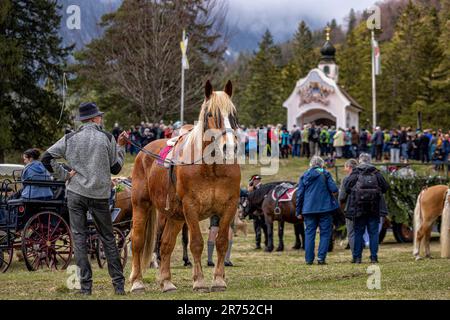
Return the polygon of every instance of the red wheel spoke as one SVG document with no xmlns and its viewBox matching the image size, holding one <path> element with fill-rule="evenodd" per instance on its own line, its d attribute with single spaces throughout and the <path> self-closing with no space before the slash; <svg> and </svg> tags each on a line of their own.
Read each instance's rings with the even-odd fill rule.
<svg viewBox="0 0 450 320">
<path fill-rule="evenodd" d="M 53 235 L 54 233 L 57 229 L 61 222 L 61 219 L 59 219 L 58 222 L 54 228 L 52 232 L 49 236 L 48 238 L 50 239 Z"/>
<path fill-rule="evenodd" d="M 50 237 L 51 223 L 51 215 L 48 215 L 47 230 L 47 239 L 51 238 Z"/>
</svg>

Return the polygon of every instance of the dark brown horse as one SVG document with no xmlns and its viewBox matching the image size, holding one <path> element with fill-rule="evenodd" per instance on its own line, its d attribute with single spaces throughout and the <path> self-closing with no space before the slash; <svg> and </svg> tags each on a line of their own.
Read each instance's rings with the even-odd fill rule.
<svg viewBox="0 0 450 320">
<path fill-rule="evenodd" d="M 193 273 L 193 289 L 197 291 L 209 291 L 203 275 L 201 260 L 204 243 L 200 229 L 199 222 L 214 215 L 221 217 L 216 243 L 218 259 L 214 272 L 214 277 L 211 290 L 226 290 L 224 260 L 228 245 L 228 237 L 229 227 L 234 217 L 239 200 L 241 175 L 240 167 L 231 151 L 235 150 L 237 143 L 234 131 L 237 127 L 236 110 L 231 100 L 232 90 L 231 82 L 227 83 L 224 92 L 214 92 L 209 80 L 205 86 L 205 99 L 200 112 L 199 120 L 190 132 L 182 140 L 174 146 L 172 160 L 176 165 L 168 170 L 148 153 L 159 154 L 166 146 L 167 140 L 158 140 L 149 144 L 136 157 L 132 175 L 133 184 L 132 191 L 133 216 L 132 247 L 133 258 L 130 279 L 132 285 L 131 292 L 146 289 L 141 276 L 149 266 L 154 247 L 158 214 L 165 215 L 168 219 L 161 238 L 161 261 L 159 281 L 163 292 L 177 290 L 171 280 L 170 259 L 177 237 L 185 222 L 189 225 L 190 247 L 194 260 Z"/>
<path fill-rule="evenodd" d="M 295 206 L 296 202 L 295 191 L 291 201 L 277 201 L 272 198 L 272 189 L 266 196 L 262 204 L 262 212 L 263 212 L 267 228 L 268 244 L 266 248 L 266 252 L 272 252 L 274 248 L 274 244 L 273 227 L 274 221 L 278 221 L 278 232 L 279 244 L 276 251 L 284 251 L 284 226 L 285 222 L 293 224 L 296 238 L 296 242 L 293 248 L 296 249 L 304 248 L 305 238 L 305 233 L 303 220 L 296 217 L 296 208 Z M 301 237 L 301 244 L 300 241 L 300 235 Z"/>
<path fill-rule="evenodd" d="M 266 248 L 266 252 L 272 252 L 274 248 L 273 233 L 273 225 L 274 221 L 278 221 L 278 227 L 279 245 L 276 251 L 284 251 L 284 245 L 283 239 L 284 233 L 284 223 L 286 222 L 294 224 L 296 236 L 296 242 L 295 249 L 299 248 L 299 239 L 298 234 L 300 234 L 302 238 L 302 248 L 304 248 L 305 238 L 305 233 L 303 220 L 298 219 L 296 216 L 296 192 L 293 193 L 290 201 L 277 201 L 272 196 L 272 191 L 281 184 L 277 184 L 267 193 L 261 206 L 265 218 L 267 230 L 268 243 Z M 341 234 L 340 228 L 345 224 L 345 218 L 343 213 L 341 210 L 337 210 L 333 215 L 333 223 L 334 227 L 328 250 L 329 252 L 333 251 L 334 245 L 334 239 Z M 288 183 L 292 185 L 294 183 Z"/>
<path fill-rule="evenodd" d="M 252 215 L 254 220 L 261 218 L 265 220 L 263 208 L 263 204 L 266 198 L 269 197 L 272 190 L 279 185 L 286 182 L 272 182 L 261 185 L 259 188 L 253 191 L 249 192 L 245 205 L 243 217 L 244 218 L 248 215 Z M 294 230 L 296 242 L 292 249 L 301 249 L 304 245 L 304 227 L 302 222 L 298 220 L 295 222 L 290 222 L 294 224 Z M 264 221 L 263 230 L 265 238 L 265 251 L 269 252 L 273 251 L 273 222 L 272 223 L 272 234 L 269 236 L 267 227 L 271 224 Z M 284 221 L 279 227 L 279 235 L 280 239 L 283 239 L 284 233 Z M 269 244 L 269 237 L 272 238 L 270 246 Z M 255 233 L 262 232 L 259 230 L 255 230 Z M 292 182 L 287 182 L 292 184 Z M 284 245 L 282 245 L 283 249 Z M 295 210 L 294 215 L 295 217 Z"/>
</svg>

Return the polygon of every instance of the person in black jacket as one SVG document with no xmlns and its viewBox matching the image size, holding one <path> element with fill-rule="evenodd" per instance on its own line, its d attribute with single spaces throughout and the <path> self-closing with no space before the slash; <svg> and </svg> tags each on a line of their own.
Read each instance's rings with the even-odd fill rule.
<svg viewBox="0 0 450 320">
<path fill-rule="evenodd" d="M 354 242 L 353 263 L 361 263 L 362 257 L 363 241 L 363 237 L 366 227 L 368 231 L 371 256 L 370 257 L 372 263 L 378 263 L 379 226 L 382 207 L 382 195 L 388 190 L 389 186 L 382 174 L 370 163 L 371 159 L 370 154 L 362 153 L 359 158 L 359 165 L 353 170 L 351 174 L 345 182 L 344 189 L 349 198 L 346 213 L 347 218 L 353 220 L 355 237 Z"/>
<path fill-rule="evenodd" d="M 426 163 L 430 162 L 429 151 L 430 138 L 424 133 L 422 133 L 419 138 L 419 149 L 420 159 L 422 163 L 426 162 Z"/>
</svg>

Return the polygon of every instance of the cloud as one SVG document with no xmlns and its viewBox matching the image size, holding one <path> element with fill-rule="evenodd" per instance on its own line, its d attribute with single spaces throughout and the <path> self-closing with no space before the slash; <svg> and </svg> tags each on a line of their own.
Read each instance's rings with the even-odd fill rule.
<svg viewBox="0 0 450 320">
<path fill-rule="evenodd" d="M 338 23 L 342 23 L 352 7 L 357 11 L 361 11 L 372 6 L 376 0 L 269 0 L 227 0 L 229 9 L 228 17 L 231 25 L 236 25 L 237 29 L 260 33 L 268 28 L 278 38 L 283 38 L 293 33 L 296 29 L 300 20 L 305 19 L 313 29 L 325 26 L 326 23 L 335 17 Z"/>
</svg>

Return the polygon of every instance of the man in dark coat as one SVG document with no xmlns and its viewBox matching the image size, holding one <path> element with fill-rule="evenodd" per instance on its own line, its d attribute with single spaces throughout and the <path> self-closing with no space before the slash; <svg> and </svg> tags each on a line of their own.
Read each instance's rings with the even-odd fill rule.
<svg viewBox="0 0 450 320">
<path fill-rule="evenodd" d="M 380 172 L 370 163 L 371 159 L 370 154 L 362 153 L 359 158 L 359 165 L 353 170 L 351 174 L 345 182 L 344 188 L 349 197 L 346 213 L 346 217 L 353 220 L 355 237 L 354 242 L 353 263 L 361 263 L 362 257 L 363 241 L 363 237 L 366 227 L 368 231 L 371 256 L 370 257 L 372 263 L 378 263 L 379 228 L 381 211 L 383 211 L 382 195 L 388 190 L 389 185 Z"/>
</svg>

